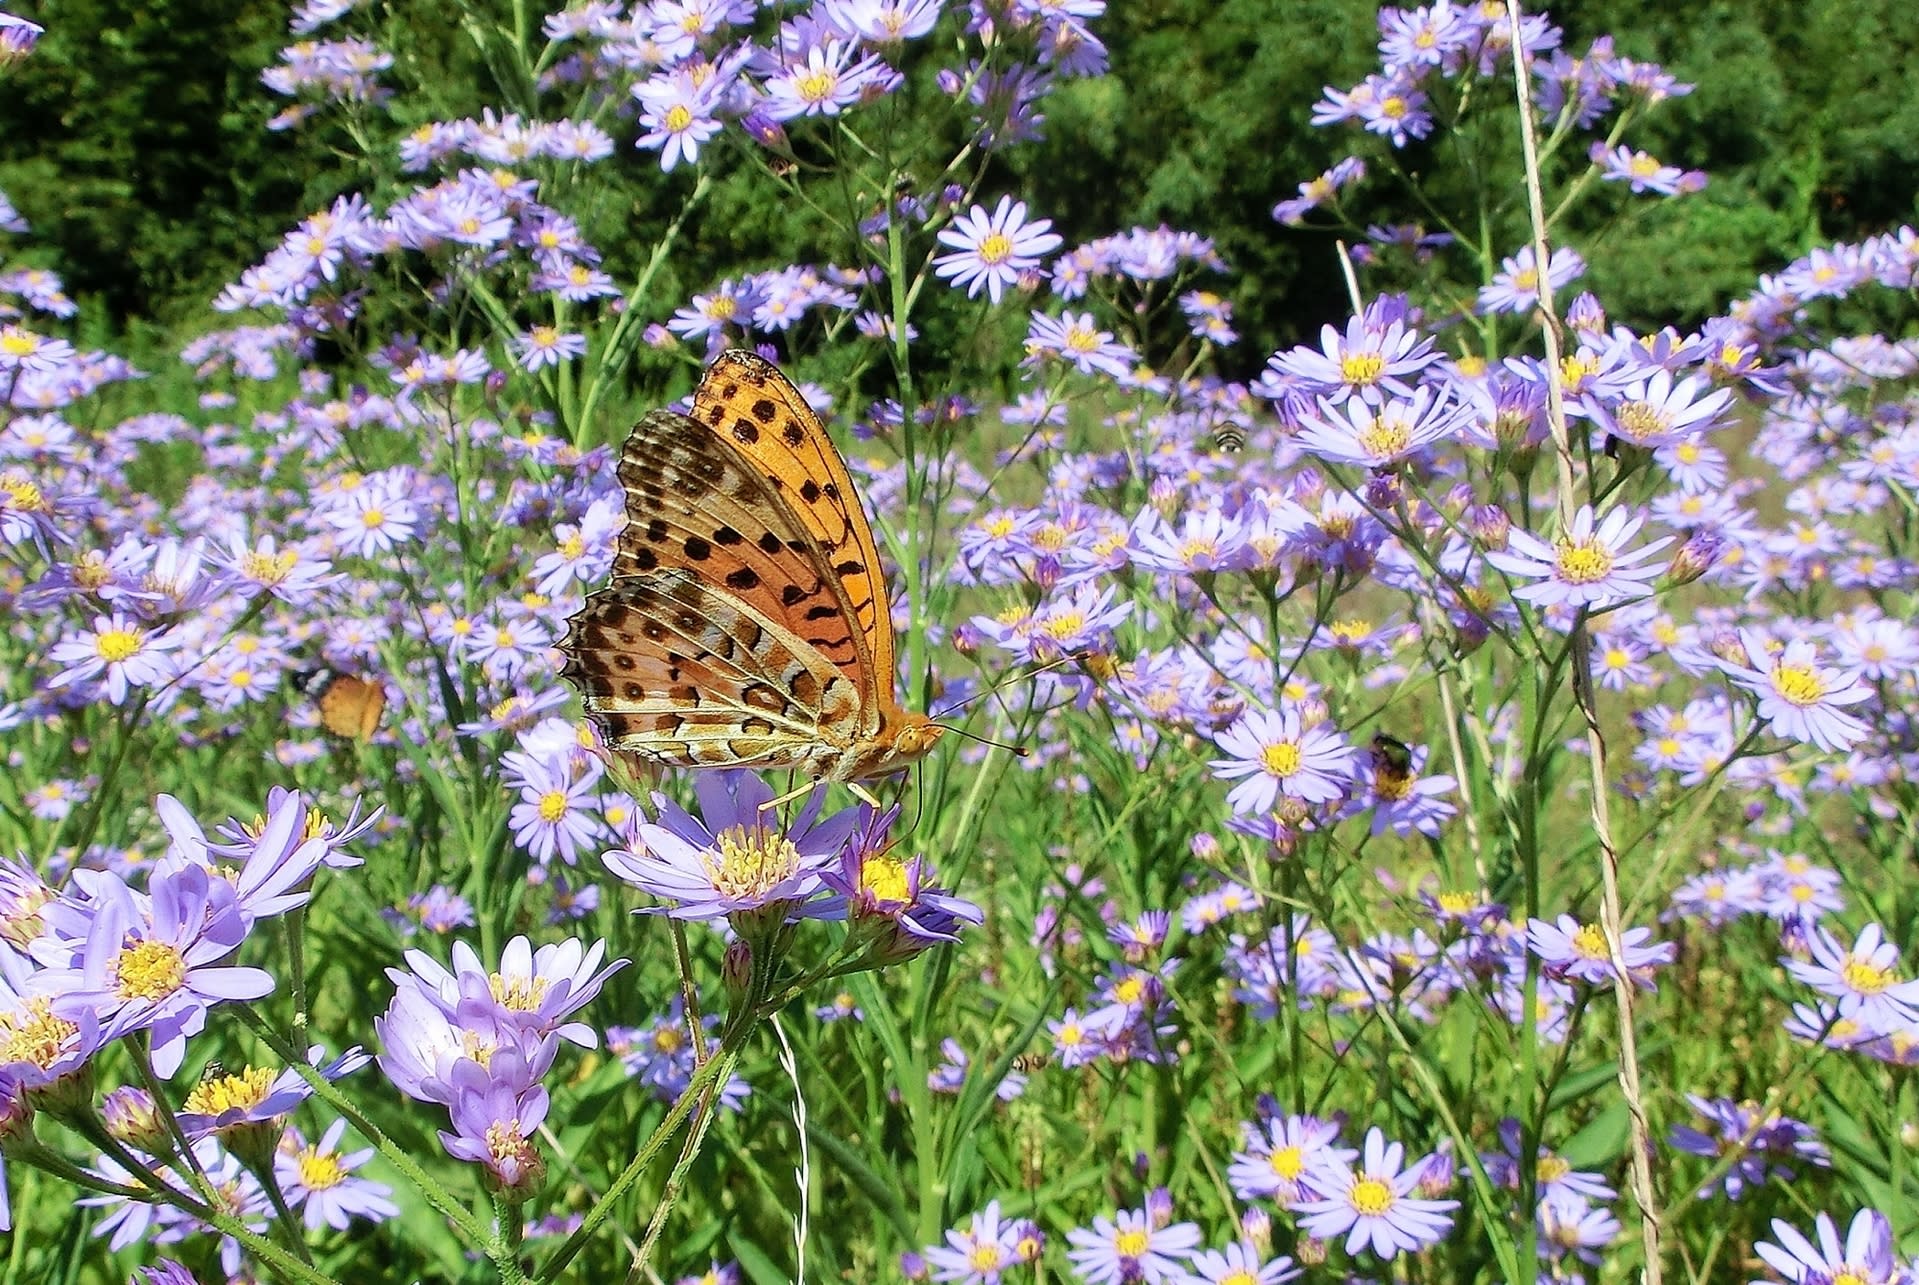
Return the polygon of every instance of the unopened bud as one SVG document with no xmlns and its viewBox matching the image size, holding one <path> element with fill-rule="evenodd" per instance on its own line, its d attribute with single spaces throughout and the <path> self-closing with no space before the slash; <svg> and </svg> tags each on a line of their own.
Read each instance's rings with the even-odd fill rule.
<svg viewBox="0 0 1919 1285">
<path fill-rule="evenodd" d="M 1668 568 L 1667 576 L 1672 587 L 1683 586 L 1699 579 L 1717 563 L 1724 550 L 1726 541 L 1718 531 L 1708 528 L 1700 528 L 1693 533 L 1674 555 Z"/>
<path fill-rule="evenodd" d="M 101 1114 L 105 1128 L 111 1137 L 126 1145 L 148 1153 L 159 1153 L 167 1149 L 170 1133 L 152 1095 L 136 1087 L 124 1086 L 108 1092 L 101 1105 Z"/>
</svg>

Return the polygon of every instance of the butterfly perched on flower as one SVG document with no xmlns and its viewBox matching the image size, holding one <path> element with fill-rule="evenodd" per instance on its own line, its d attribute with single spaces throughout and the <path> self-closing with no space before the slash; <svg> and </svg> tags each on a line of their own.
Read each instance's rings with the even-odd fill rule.
<svg viewBox="0 0 1919 1285">
<path fill-rule="evenodd" d="M 385 707 L 386 695 L 384 685 L 378 679 L 324 669 L 299 671 L 291 676 L 295 687 L 311 697 L 321 728 L 334 735 L 363 742 L 370 741 L 376 732 Z"/>
<path fill-rule="evenodd" d="M 732 349 L 715 359 L 696 390 L 690 415 L 662 409 L 641 418 L 624 445 L 618 473 L 626 494 L 626 524 L 617 541 L 610 583 L 588 596 L 561 642 L 564 667 L 609 750 L 655 766 L 795 769 L 817 779 L 851 782 L 898 772 L 926 754 L 947 729 L 899 706 L 894 696 L 895 642 L 878 549 L 849 472 L 834 443 L 799 391 L 774 365 L 750 352 Z"/>
</svg>

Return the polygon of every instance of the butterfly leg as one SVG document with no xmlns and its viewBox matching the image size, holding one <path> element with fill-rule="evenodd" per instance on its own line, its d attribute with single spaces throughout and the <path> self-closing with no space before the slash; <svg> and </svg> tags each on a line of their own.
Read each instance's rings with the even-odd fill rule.
<svg viewBox="0 0 1919 1285">
<path fill-rule="evenodd" d="M 760 805 L 758 810 L 763 813 L 777 809 L 784 804 L 809 793 L 814 789 L 818 782 L 809 780 L 804 784 L 785 793 L 768 800 Z"/>
</svg>

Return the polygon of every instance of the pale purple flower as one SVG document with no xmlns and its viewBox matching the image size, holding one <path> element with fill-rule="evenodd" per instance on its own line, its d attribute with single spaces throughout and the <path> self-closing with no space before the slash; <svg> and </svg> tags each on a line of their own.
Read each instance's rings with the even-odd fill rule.
<svg viewBox="0 0 1919 1285">
<path fill-rule="evenodd" d="M 1367 1247 L 1383 1260 L 1418 1251 L 1443 1240 L 1453 1227 L 1452 1213 L 1459 1201 L 1416 1197 L 1425 1168 L 1423 1162 L 1404 1165 L 1404 1149 L 1400 1143 L 1387 1144 L 1377 1126 L 1369 1131 L 1363 1145 L 1363 1158 L 1357 1168 L 1335 1161 L 1324 1161 L 1309 1181 L 1323 1196 L 1299 1204 L 1300 1230 L 1316 1239 L 1329 1241 L 1344 1234 L 1348 1254 Z"/>
<path fill-rule="evenodd" d="M 1644 526 L 1644 520 L 1622 505 L 1609 510 L 1603 519 L 1596 520 L 1591 506 L 1582 506 L 1575 515 L 1570 529 L 1550 544 L 1518 529 L 1510 531 L 1508 549 L 1485 555 L 1490 565 L 1525 583 L 1514 589 L 1514 596 L 1542 607 L 1568 606 L 1599 610 L 1646 595 L 1647 583 L 1657 578 L 1664 567 L 1647 561 L 1673 541 L 1673 536 L 1662 537 L 1633 548 L 1631 542 Z"/>
<path fill-rule="evenodd" d="M 998 304 L 1006 288 L 1017 284 L 1023 274 L 1037 270 L 1046 255 L 1058 248 L 1063 238 L 1052 232 L 1050 220 L 1027 221 L 1027 205 L 1004 195 L 992 213 L 977 205 L 937 234 L 938 241 L 956 251 L 933 259 L 936 276 L 965 287 L 969 298 L 976 297 L 983 285 L 993 303 Z"/>
</svg>

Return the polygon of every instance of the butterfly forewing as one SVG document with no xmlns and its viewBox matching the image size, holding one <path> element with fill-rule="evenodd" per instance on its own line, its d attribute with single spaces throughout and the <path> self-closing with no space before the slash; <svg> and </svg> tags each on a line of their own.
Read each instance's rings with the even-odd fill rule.
<svg viewBox="0 0 1919 1285">
<path fill-rule="evenodd" d="M 753 462 L 802 520 L 815 544 L 815 557 L 834 582 L 864 655 L 864 694 L 871 703 L 892 703 L 895 678 L 892 629 L 877 546 L 851 477 L 830 436 L 794 385 L 773 365 L 749 351 L 730 350 L 717 357 L 697 391 L 692 414 Z"/>
<path fill-rule="evenodd" d="M 700 423 L 672 411 L 655 411 L 639 421 L 623 449 L 619 473 L 627 494 L 628 520 L 616 547 L 613 578 L 678 567 L 729 593 L 813 646 L 864 691 L 863 663 L 831 572 L 818 564 L 807 527 L 749 459 L 744 458 Z"/>
</svg>

